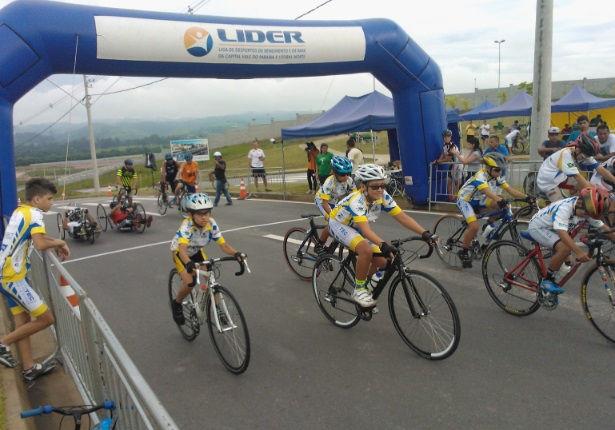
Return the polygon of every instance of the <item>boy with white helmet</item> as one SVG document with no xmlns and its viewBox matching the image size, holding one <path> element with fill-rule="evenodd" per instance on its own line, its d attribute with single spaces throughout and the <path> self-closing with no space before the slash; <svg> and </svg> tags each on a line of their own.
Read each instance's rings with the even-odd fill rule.
<svg viewBox="0 0 615 430">
<path fill-rule="evenodd" d="M 205 193 L 195 193 L 187 196 L 182 203 L 183 208 L 187 211 L 188 217 L 183 220 L 171 243 L 172 259 L 182 281 L 182 285 L 172 304 L 173 320 L 180 325 L 185 324 L 185 317 L 183 311 L 182 301 L 190 292 L 195 285 L 195 263 L 203 262 L 208 258 L 203 248 L 211 242 L 216 242 L 224 253 L 235 256 L 240 262 L 245 258 L 245 254 L 239 252 L 225 242 L 218 225 L 211 215 L 213 204 L 210 198 Z"/>
<path fill-rule="evenodd" d="M 386 174 L 383 167 L 373 164 L 359 165 L 355 172 L 355 180 L 360 183 L 358 190 L 353 192 L 339 202 L 329 215 L 329 227 L 331 235 L 357 255 L 355 287 L 352 297 L 361 307 L 375 307 L 375 302 L 370 291 L 367 286 L 367 277 L 375 273 L 378 268 L 386 267 L 386 259 L 394 249 L 372 230 L 368 221 L 375 221 L 382 211 L 389 213 L 402 225 L 408 229 L 421 235 L 426 242 L 431 240 L 432 234 L 412 218 L 405 214 L 390 195 L 385 191 L 386 185 Z"/>
</svg>

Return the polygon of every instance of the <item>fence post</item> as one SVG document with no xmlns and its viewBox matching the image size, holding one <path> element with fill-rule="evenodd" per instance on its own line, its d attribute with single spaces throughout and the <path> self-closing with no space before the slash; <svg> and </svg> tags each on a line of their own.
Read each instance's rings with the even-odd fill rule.
<svg viewBox="0 0 615 430">
<path fill-rule="evenodd" d="M 429 195 L 428 198 L 428 211 L 431 212 L 432 194 L 432 177 L 433 167 L 433 163 L 430 163 L 429 166 L 428 188 Z"/>
</svg>

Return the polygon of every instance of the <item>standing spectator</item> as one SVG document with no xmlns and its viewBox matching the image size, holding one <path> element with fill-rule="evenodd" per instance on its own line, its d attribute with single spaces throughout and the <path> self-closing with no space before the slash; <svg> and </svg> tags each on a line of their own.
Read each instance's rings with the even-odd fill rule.
<svg viewBox="0 0 615 430">
<path fill-rule="evenodd" d="M 265 187 L 265 191 L 272 191 L 268 188 L 266 174 L 264 164 L 265 155 L 262 149 L 259 148 L 259 143 L 257 139 L 254 139 L 251 149 L 248 154 L 249 163 L 254 181 L 256 190 L 259 191 L 258 184 L 258 177 L 262 178 L 263 183 Z"/>
<path fill-rule="evenodd" d="M 353 166 L 353 174 L 358 167 L 364 163 L 364 159 L 363 154 L 361 150 L 355 147 L 356 142 L 354 137 L 351 136 L 346 142 L 347 146 L 346 157 L 352 162 Z"/>
<path fill-rule="evenodd" d="M 549 156 L 563 148 L 565 144 L 560 138 L 560 131 L 558 127 L 550 127 L 548 130 L 548 139 L 543 142 L 540 148 L 538 148 L 538 153 L 542 156 L 543 160 L 549 157 Z"/>
<path fill-rule="evenodd" d="M 521 131 L 517 128 L 511 128 L 509 132 L 505 137 L 506 146 L 508 147 L 509 153 L 512 148 L 513 145 L 519 137 Z"/>
<path fill-rule="evenodd" d="M 316 177 L 316 157 L 318 156 L 319 152 L 314 143 L 310 141 L 311 142 L 307 142 L 305 150 L 307 155 L 307 174 L 308 188 L 307 194 L 315 194 L 318 189 L 318 185 Z"/>
<path fill-rule="evenodd" d="M 333 154 L 328 151 L 328 146 L 326 143 L 322 143 L 320 147 L 320 153 L 316 156 L 316 161 L 318 172 L 319 182 L 321 186 L 327 178 L 331 173 L 331 159 L 333 158 Z"/>
<path fill-rule="evenodd" d="M 456 157 L 459 162 L 463 164 L 463 168 L 464 174 L 462 178 L 461 178 L 463 182 L 465 180 L 470 176 L 477 172 L 481 167 L 481 161 L 483 154 L 480 146 L 480 142 L 475 136 L 471 142 L 467 144 L 467 149 L 465 149 L 460 153 L 457 154 Z"/>
<path fill-rule="evenodd" d="M 562 139 L 565 143 L 567 141 L 569 136 L 572 131 L 572 127 L 567 123 L 565 123 L 564 127 L 561 131 L 562 135 Z"/>
<path fill-rule="evenodd" d="M 30 254 L 33 247 L 40 251 L 54 249 L 62 261 L 70 256 L 70 251 L 65 241 L 47 235 L 42 214 L 50 209 L 57 190 L 53 183 L 43 178 L 32 178 L 25 184 L 25 195 L 27 203 L 19 206 L 13 213 L 6 228 L 0 251 L 1 284 L 2 290 L 14 319 L 15 329 L 0 338 L 0 363 L 12 369 L 18 365 L 8 346 L 16 343 L 22 363 L 22 377 L 26 382 L 30 382 L 54 369 L 54 364 L 43 365 L 34 361 L 32 356 L 30 336 L 43 330 L 54 323 L 54 316 L 49 308 L 32 287 L 28 274 L 30 267 Z"/>
<path fill-rule="evenodd" d="M 597 132 L 596 139 L 600 146 L 600 154 L 598 154 L 594 157 L 599 161 L 604 161 L 610 158 L 615 155 L 615 135 L 610 133 L 609 127 L 603 123 L 597 127 Z"/>
<path fill-rule="evenodd" d="M 484 150 L 483 155 L 487 155 L 487 154 L 496 152 L 501 154 L 506 162 L 508 162 L 510 153 L 507 146 L 501 143 L 500 145 L 499 136 L 495 135 L 491 135 L 488 142 L 488 147 Z M 506 176 L 507 170 L 505 167 L 502 171 L 501 176 L 504 177 Z"/>
<path fill-rule="evenodd" d="M 480 133 L 481 139 L 485 144 L 488 139 L 491 133 L 491 128 L 490 123 L 489 125 L 485 119 L 480 127 Z M 470 143 L 469 140 L 468 143 Z"/>
<path fill-rule="evenodd" d="M 601 115 L 602 114 L 597 114 L 595 117 L 590 120 L 589 125 L 591 127 L 596 127 L 603 123 L 603 121 Z"/>
<path fill-rule="evenodd" d="M 511 130 L 519 130 L 519 132 L 521 128 L 518 120 L 515 120 L 511 126 Z"/>
<path fill-rule="evenodd" d="M 225 174 L 226 168 L 226 162 L 223 160 L 221 152 L 217 151 L 213 153 L 214 157 L 215 165 L 214 169 L 215 183 L 215 187 L 216 193 L 213 205 L 217 207 L 220 200 L 221 194 L 225 194 L 224 195 L 227 201 L 226 205 L 228 206 L 232 205 L 232 200 L 228 190 L 228 182 Z"/>
<path fill-rule="evenodd" d="M 466 127 L 466 142 L 470 142 L 470 137 L 475 137 L 476 135 L 476 133 L 477 127 L 474 125 L 472 120 L 471 119 L 469 123 Z"/>
<path fill-rule="evenodd" d="M 577 124 L 578 128 L 576 131 L 574 128 L 568 138 L 568 143 L 578 140 L 581 135 L 587 135 L 593 138 L 596 134 L 589 131 L 589 121 L 587 115 L 580 115 L 577 119 Z"/>
<path fill-rule="evenodd" d="M 442 173 L 438 174 L 441 179 L 445 173 L 447 180 L 447 195 L 449 196 L 449 200 L 454 199 L 454 195 L 456 191 L 455 186 L 456 182 L 455 179 L 456 171 L 454 170 L 450 176 L 448 172 L 455 167 L 452 163 L 455 161 L 455 155 L 459 153 L 458 149 L 452 141 L 452 130 L 447 129 L 442 132 L 443 145 L 441 154 L 435 162 L 437 164 L 443 164 L 442 166 L 438 166 L 437 171 Z M 476 139 L 473 135 L 471 139 Z"/>
</svg>

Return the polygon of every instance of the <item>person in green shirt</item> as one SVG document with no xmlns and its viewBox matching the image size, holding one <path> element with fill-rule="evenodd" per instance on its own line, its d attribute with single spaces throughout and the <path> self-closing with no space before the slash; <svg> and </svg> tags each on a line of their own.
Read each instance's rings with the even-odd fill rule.
<svg viewBox="0 0 615 430">
<path fill-rule="evenodd" d="M 333 158 L 333 154 L 328 151 L 328 144 L 324 143 L 320 145 L 320 152 L 317 156 L 316 159 L 319 181 L 322 186 L 327 177 L 331 175 L 331 159 Z"/>
</svg>

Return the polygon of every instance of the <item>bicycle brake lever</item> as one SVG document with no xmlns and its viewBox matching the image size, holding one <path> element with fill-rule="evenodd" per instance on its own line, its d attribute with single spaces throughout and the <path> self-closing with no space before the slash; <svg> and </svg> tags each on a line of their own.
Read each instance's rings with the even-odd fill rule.
<svg viewBox="0 0 615 430">
<path fill-rule="evenodd" d="M 247 262 L 247 258 L 243 259 L 244 264 L 246 269 L 249 274 L 251 274 L 251 271 L 249 266 Z"/>
</svg>

